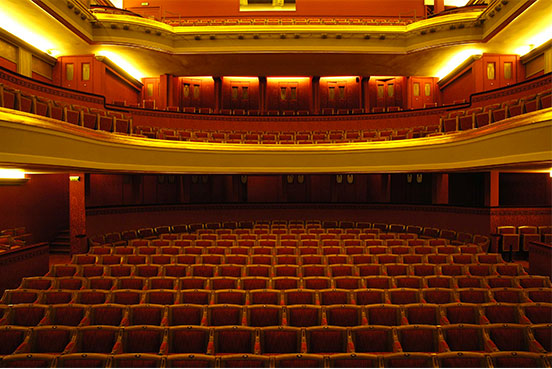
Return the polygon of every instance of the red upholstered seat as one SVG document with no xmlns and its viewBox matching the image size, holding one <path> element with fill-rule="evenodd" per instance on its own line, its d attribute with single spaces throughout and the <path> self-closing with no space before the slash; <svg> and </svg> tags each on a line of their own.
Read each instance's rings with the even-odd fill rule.
<svg viewBox="0 0 552 369">
<path fill-rule="evenodd" d="M 325 312 L 328 325 L 335 326 L 350 326 L 348 327 L 357 326 L 363 324 L 363 314 L 361 306 L 355 305 L 351 305 L 342 304 L 338 305 L 330 305 L 325 307 Z"/>
<path fill-rule="evenodd" d="M 288 367 L 288 368 L 309 367 L 324 367 L 324 356 L 315 354 L 282 354 L 274 357 L 275 367 L 279 367 L 283 368 Z"/>
<path fill-rule="evenodd" d="M 312 305 L 288 305 L 286 309 L 287 317 L 287 323 L 291 326 L 302 327 L 317 326 L 322 324 L 322 311 L 320 306 Z"/>
<path fill-rule="evenodd" d="M 127 310 L 126 306 L 118 304 L 100 304 L 96 305 L 93 305 L 90 307 L 88 317 L 90 325 L 100 325 L 119 326 L 128 324 L 127 317 Z"/>
<path fill-rule="evenodd" d="M 0 355 L 9 355 L 14 353 L 17 348 L 21 345 L 27 336 L 31 332 L 26 328 L 8 325 L 0 327 Z"/>
<path fill-rule="evenodd" d="M 113 367 L 143 368 L 148 368 L 161 367 L 163 361 L 161 356 L 152 354 L 119 354 L 117 355 L 113 355 L 112 359 L 112 363 Z"/>
<path fill-rule="evenodd" d="M 545 352 L 541 345 L 529 335 L 528 329 L 526 326 L 515 324 L 491 324 L 486 327 L 486 329 L 492 342 L 502 351 L 517 351 L 540 352 Z"/>
<path fill-rule="evenodd" d="M 51 354 L 59 354 L 63 352 L 69 344 L 74 333 L 75 328 L 63 326 L 44 326 L 40 327 L 34 327 L 29 334 L 29 339 L 24 342 L 16 351 L 15 353 L 23 353 L 25 352 Z"/>
<path fill-rule="evenodd" d="M 164 336 L 164 328 L 156 326 L 129 326 L 122 329 L 122 342 L 120 350 L 116 353 L 141 353 L 156 354 L 160 352 Z"/>
<path fill-rule="evenodd" d="M 147 304 L 130 305 L 128 311 L 128 317 L 129 325 L 150 325 L 163 326 L 168 324 L 165 317 L 166 313 L 166 308 L 162 305 L 145 303 Z"/>
<path fill-rule="evenodd" d="M 326 326 L 322 327 L 310 327 L 306 328 L 306 335 L 307 353 L 313 353 L 325 354 L 332 353 L 343 353 L 347 352 L 347 329 L 343 327 Z"/>
<path fill-rule="evenodd" d="M 67 352 L 70 353 L 99 353 L 108 354 L 112 352 L 119 336 L 120 327 L 107 326 L 101 325 L 97 325 L 93 326 L 77 327 L 74 343 Z"/>
<path fill-rule="evenodd" d="M 454 325 L 443 326 L 442 328 L 443 336 L 451 351 L 464 351 L 487 352 L 491 352 L 497 349 L 490 339 L 485 335 L 483 326 L 470 324 L 452 324 Z"/>
<path fill-rule="evenodd" d="M 448 351 L 448 347 L 446 343 L 442 338 L 437 327 L 422 325 L 407 325 L 403 326 L 397 327 L 397 337 L 404 352 L 424 352 L 435 353 Z"/>
<path fill-rule="evenodd" d="M 251 327 L 218 327 L 214 329 L 213 337 L 214 335 L 214 353 L 217 354 L 231 354 L 229 353 L 252 354 L 255 352 L 255 329 Z"/>
<path fill-rule="evenodd" d="M 278 327 L 268 327 L 259 329 L 260 347 L 260 354 L 280 354 L 301 352 L 301 328 L 280 326 Z"/>
<path fill-rule="evenodd" d="M 241 325 L 243 316 L 244 307 L 239 305 L 225 304 L 218 304 L 216 305 L 209 305 L 207 308 L 207 325 L 212 326 L 237 325 Z"/>
<path fill-rule="evenodd" d="M 247 322 L 248 326 L 256 327 L 275 326 L 279 326 L 283 324 L 283 307 L 276 305 L 249 305 L 246 310 Z"/>
<path fill-rule="evenodd" d="M 80 304 L 59 304 L 50 306 L 49 313 L 46 319 L 43 320 L 42 324 L 47 325 L 54 325 L 73 326 L 75 327 L 81 324 L 84 320 L 87 313 L 87 306 Z"/>
<path fill-rule="evenodd" d="M 359 326 L 351 328 L 351 336 L 355 351 L 361 353 L 372 353 L 376 354 L 396 352 L 400 350 L 400 346 L 394 337 L 393 330 L 391 327 L 375 326 Z"/>
</svg>

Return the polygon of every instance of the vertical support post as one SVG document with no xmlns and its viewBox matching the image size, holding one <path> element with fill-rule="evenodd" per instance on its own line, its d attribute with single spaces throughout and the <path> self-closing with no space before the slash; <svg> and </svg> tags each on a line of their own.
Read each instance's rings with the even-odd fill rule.
<svg viewBox="0 0 552 369">
<path fill-rule="evenodd" d="M 264 115 L 266 112 L 267 98 L 266 93 L 267 95 L 267 78 L 263 76 L 259 78 L 259 99 L 260 97 L 259 106 L 259 110 L 261 115 Z"/>
<path fill-rule="evenodd" d="M 499 206 L 499 172 L 495 170 L 489 172 L 485 179 L 485 206 L 490 207 L 495 207 Z"/>
<path fill-rule="evenodd" d="M 448 186 L 449 178 L 447 173 L 439 173 L 437 174 L 433 174 L 434 179 L 432 185 L 432 204 L 449 204 L 449 190 Z"/>
<path fill-rule="evenodd" d="M 313 76 L 312 79 L 312 85 L 311 83 L 312 89 L 311 91 L 312 95 L 312 108 L 310 113 L 313 114 L 320 114 L 320 82 L 320 77 L 318 76 Z"/>
<path fill-rule="evenodd" d="M 78 253 L 86 253 L 88 249 L 86 242 L 86 220 L 85 197 L 85 173 L 71 173 L 69 177 L 69 215 L 71 255 Z"/>
<path fill-rule="evenodd" d="M 215 109 L 214 109 L 216 114 L 220 113 L 221 109 L 223 108 L 222 105 L 222 81 L 221 77 L 213 77 L 214 81 L 215 99 Z"/>
</svg>

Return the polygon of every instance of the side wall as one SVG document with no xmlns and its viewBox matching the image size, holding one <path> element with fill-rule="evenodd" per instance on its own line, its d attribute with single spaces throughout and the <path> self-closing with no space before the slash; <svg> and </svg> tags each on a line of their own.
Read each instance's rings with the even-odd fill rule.
<svg viewBox="0 0 552 369">
<path fill-rule="evenodd" d="M 33 242 L 51 241 L 59 231 L 69 228 L 69 217 L 68 176 L 64 174 L 32 174 L 26 184 L 18 186 L 0 186 L 0 202 L 1 206 L 0 217 L 0 228 L 3 229 L 24 226 L 33 236 Z"/>
</svg>

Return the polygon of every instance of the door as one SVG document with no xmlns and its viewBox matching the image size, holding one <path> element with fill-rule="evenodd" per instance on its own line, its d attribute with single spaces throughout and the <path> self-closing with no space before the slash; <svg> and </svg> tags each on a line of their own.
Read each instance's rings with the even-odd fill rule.
<svg viewBox="0 0 552 369">
<path fill-rule="evenodd" d="M 87 57 L 71 57 L 67 58 L 63 58 L 62 65 L 62 87 L 79 90 L 80 91 L 93 93 L 92 64 L 91 58 Z"/>
<path fill-rule="evenodd" d="M 280 82 L 278 86 L 279 86 L 279 112 L 286 111 L 296 111 L 298 106 L 297 99 L 297 82 Z"/>
<path fill-rule="evenodd" d="M 143 100 L 154 101 L 156 102 L 156 105 L 158 105 L 160 101 L 160 97 L 159 78 L 144 78 L 143 81 L 144 87 Z"/>
<path fill-rule="evenodd" d="M 421 78 L 413 77 L 411 80 L 411 109 L 420 109 L 426 107 L 432 106 L 435 102 L 435 89 L 434 82 L 433 78 Z"/>
<path fill-rule="evenodd" d="M 201 88 L 202 80 L 187 79 L 183 80 L 182 87 L 181 95 L 182 107 L 201 107 Z"/>
<path fill-rule="evenodd" d="M 232 82 L 231 87 L 231 104 L 230 109 L 242 109 L 249 110 L 250 106 L 250 86 L 249 82 Z"/>
<path fill-rule="evenodd" d="M 396 86 L 395 79 L 388 80 L 376 80 L 376 107 L 383 108 L 387 108 L 392 106 L 396 106 L 395 98 L 396 94 Z"/>
</svg>

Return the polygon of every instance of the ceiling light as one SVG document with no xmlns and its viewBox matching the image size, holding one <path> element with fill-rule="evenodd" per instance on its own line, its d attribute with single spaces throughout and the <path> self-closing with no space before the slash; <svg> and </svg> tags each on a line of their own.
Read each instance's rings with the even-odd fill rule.
<svg viewBox="0 0 552 369">
<path fill-rule="evenodd" d="M 25 172 L 20 169 L 6 168 L 0 168 L 0 185 L 18 185 L 26 183 L 29 179 L 25 177 Z"/>
</svg>

